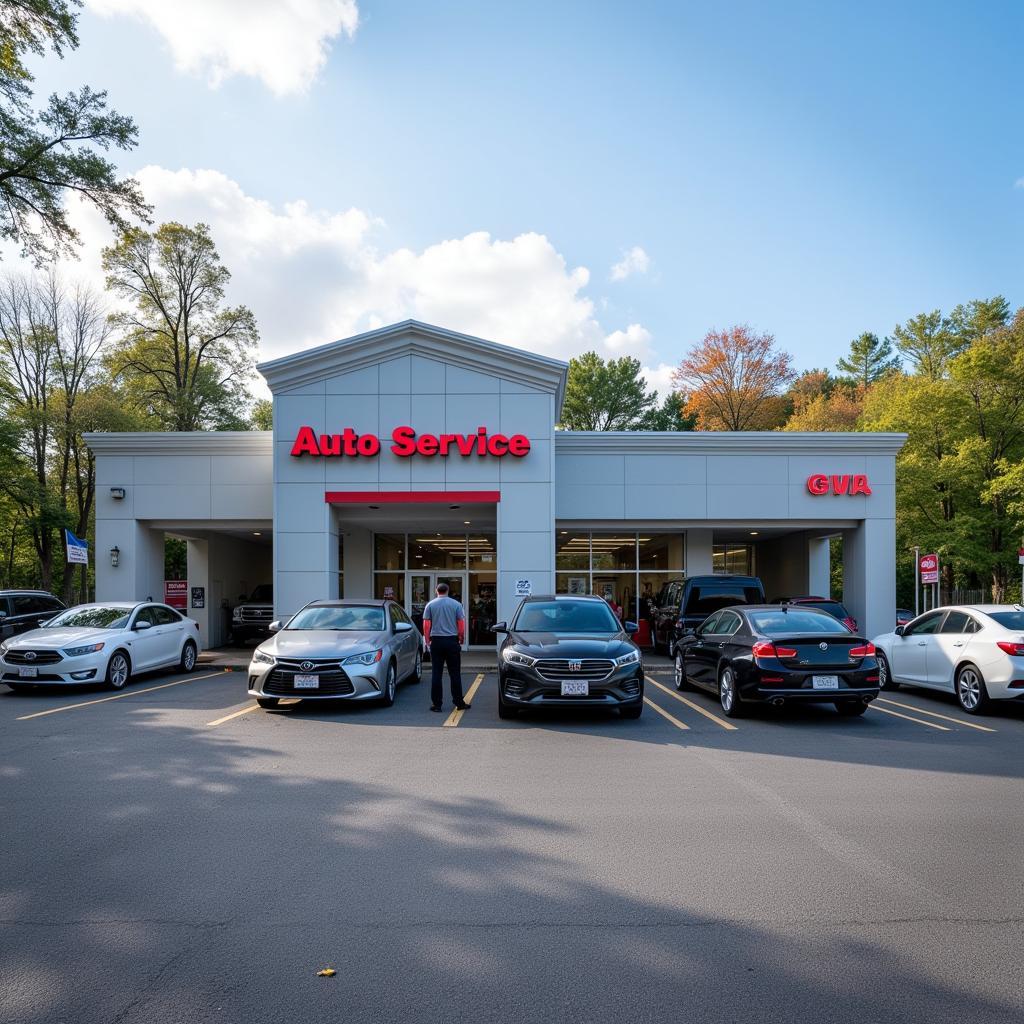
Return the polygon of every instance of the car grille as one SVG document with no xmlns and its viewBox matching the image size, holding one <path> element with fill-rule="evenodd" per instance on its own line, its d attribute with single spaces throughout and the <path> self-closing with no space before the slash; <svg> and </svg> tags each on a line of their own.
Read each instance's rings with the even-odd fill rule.
<svg viewBox="0 0 1024 1024">
<path fill-rule="evenodd" d="M 536 670 L 541 677 L 549 681 L 578 680 L 599 681 L 608 677 L 612 673 L 613 663 L 608 659 L 583 659 L 577 662 L 571 662 L 579 668 L 570 668 L 571 659 L 544 659 L 537 662 Z"/>
<path fill-rule="evenodd" d="M 242 622 L 256 623 L 269 622 L 273 617 L 273 610 L 270 608 L 254 608 L 242 607 L 240 614 L 240 618 Z"/>
<path fill-rule="evenodd" d="M 52 673 L 39 673 L 37 676 L 29 678 L 22 678 L 17 673 L 7 672 L 2 677 L 3 681 L 19 682 L 29 684 L 33 683 L 54 682 L 64 682 L 62 676 Z"/>
<path fill-rule="evenodd" d="M 17 649 L 7 650 L 3 657 L 5 661 L 10 664 L 40 665 L 47 664 L 54 664 L 63 660 L 61 654 L 54 650 L 40 650 L 30 651 Z"/>
<path fill-rule="evenodd" d="M 351 680 L 338 661 L 311 661 L 305 662 L 290 660 L 279 660 L 268 675 L 264 684 L 264 692 L 269 695 L 280 696 L 346 696 L 354 693 L 354 686 Z M 295 688 L 294 677 L 298 674 L 318 675 L 319 685 L 317 689 Z M 309 668 L 304 668 L 302 664 L 313 665 Z"/>
</svg>

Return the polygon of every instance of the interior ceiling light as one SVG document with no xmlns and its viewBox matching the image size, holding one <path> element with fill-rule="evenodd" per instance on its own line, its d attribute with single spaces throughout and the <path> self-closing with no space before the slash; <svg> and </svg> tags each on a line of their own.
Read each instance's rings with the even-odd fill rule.
<svg viewBox="0 0 1024 1024">
<path fill-rule="evenodd" d="M 263 535 L 260 531 L 253 531 L 252 535 L 258 537 Z"/>
<path fill-rule="evenodd" d="M 757 536 L 759 532 L 760 531 L 750 531 L 750 536 Z"/>
</svg>

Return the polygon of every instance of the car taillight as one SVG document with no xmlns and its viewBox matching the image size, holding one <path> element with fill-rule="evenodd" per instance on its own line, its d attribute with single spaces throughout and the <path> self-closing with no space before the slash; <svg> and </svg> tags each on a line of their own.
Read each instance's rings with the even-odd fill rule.
<svg viewBox="0 0 1024 1024">
<path fill-rule="evenodd" d="M 777 647 L 774 643 L 766 641 L 759 641 L 754 644 L 752 648 L 752 652 L 755 658 L 793 658 L 797 657 L 798 652 L 794 649 L 783 647 Z"/>
<path fill-rule="evenodd" d="M 1005 653 L 1012 656 L 1019 656 L 1024 657 L 1024 643 L 1005 641 L 997 641 L 997 646 Z"/>
<path fill-rule="evenodd" d="M 864 645 L 859 647 L 851 648 L 848 653 L 851 658 L 856 658 L 873 657 L 876 653 L 876 649 L 873 643 L 868 642 Z"/>
</svg>

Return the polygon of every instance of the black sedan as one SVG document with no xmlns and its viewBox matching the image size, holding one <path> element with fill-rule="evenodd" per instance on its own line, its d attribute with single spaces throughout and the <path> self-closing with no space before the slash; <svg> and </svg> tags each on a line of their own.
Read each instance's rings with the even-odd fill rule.
<svg viewBox="0 0 1024 1024">
<path fill-rule="evenodd" d="M 675 678 L 678 689 L 691 685 L 716 693 L 726 716 L 737 717 L 754 704 L 780 706 L 799 703 L 833 703 L 840 715 L 859 716 L 879 694 L 879 677 L 874 644 L 851 632 L 828 613 L 807 607 L 762 605 L 728 608 L 715 613 L 676 645 Z"/>
<path fill-rule="evenodd" d="M 523 599 L 511 623 L 499 622 L 492 628 L 497 634 L 506 634 L 499 651 L 498 708 L 500 718 L 512 718 L 521 710 L 533 708 L 602 707 L 618 708 L 623 718 L 639 718 L 643 708 L 644 671 L 641 652 L 630 638 L 638 630 L 634 623 L 621 624 L 603 599 L 595 596 L 536 596 Z"/>
</svg>

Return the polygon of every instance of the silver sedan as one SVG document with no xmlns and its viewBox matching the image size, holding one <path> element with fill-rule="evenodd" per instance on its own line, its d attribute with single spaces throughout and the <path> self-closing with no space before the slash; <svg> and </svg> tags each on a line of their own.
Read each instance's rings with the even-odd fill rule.
<svg viewBox="0 0 1024 1024">
<path fill-rule="evenodd" d="M 380 702 L 387 707 L 393 704 L 399 681 L 420 682 L 422 667 L 422 637 L 402 607 L 391 601 L 337 600 L 311 602 L 290 618 L 282 628 L 280 623 L 270 624 L 274 635 L 255 649 L 248 671 L 248 691 L 261 707 L 274 708 L 282 697 Z"/>
</svg>

